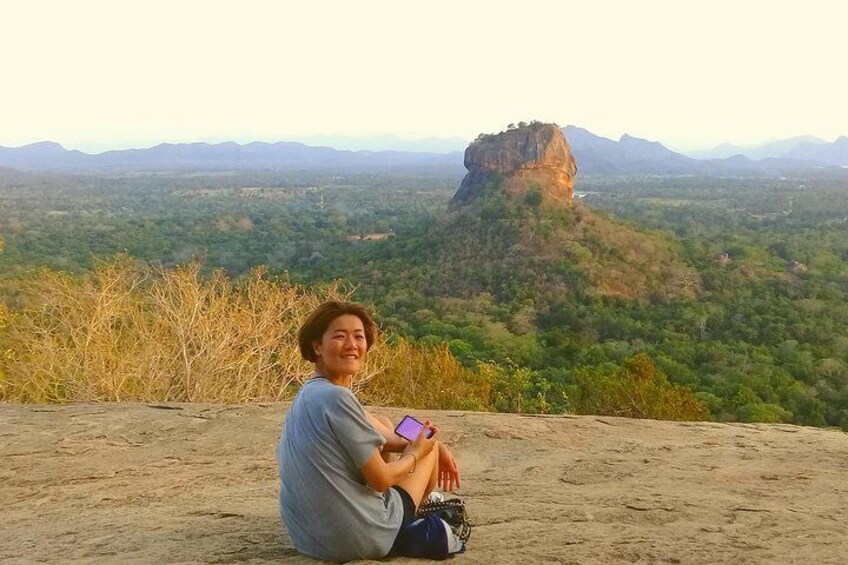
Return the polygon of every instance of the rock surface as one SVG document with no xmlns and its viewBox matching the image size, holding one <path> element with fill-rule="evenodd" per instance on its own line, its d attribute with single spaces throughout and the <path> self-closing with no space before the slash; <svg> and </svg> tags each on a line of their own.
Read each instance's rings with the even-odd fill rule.
<svg viewBox="0 0 848 565">
<path fill-rule="evenodd" d="M 474 525 L 468 551 L 453 563 L 605 563 L 737 564 L 742 563 L 844 563 L 848 550 L 848 436 L 839 431 L 781 425 L 683 423 L 582 416 L 534 416 L 457 412 L 414 412 L 441 425 L 446 442 L 454 448 L 462 474 L 462 494 Z M 278 479 L 274 451 L 286 406 L 268 404 L 247 406 L 105 404 L 56 406 L 0 406 L 0 563 L 317 563 L 297 554 L 280 524 L 277 507 Z M 373 408 L 374 413 L 400 419 L 406 409 Z M 418 560 L 394 558 L 389 563 L 423 563 Z"/>
<path fill-rule="evenodd" d="M 453 199 L 454 204 L 469 204 L 490 187 L 494 178 L 502 182 L 500 189 L 512 194 L 525 194 L 537 186 L 541 189 L 542 199 L 567 205 L 571 204 L 573 192 L 573 179 L 578 170 L 568 143 L 562 132 L 555 124 L 535 124 L 505 131 L 498 134 L 481 136 L 466 149 L 464 163 L 468 171 Z"/>
</svg>

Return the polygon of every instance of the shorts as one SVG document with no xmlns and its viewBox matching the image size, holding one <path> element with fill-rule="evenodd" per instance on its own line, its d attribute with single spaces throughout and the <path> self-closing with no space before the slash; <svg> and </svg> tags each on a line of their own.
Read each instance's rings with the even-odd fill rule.
<svg viewBox="0 0 848 565">
<path fill-rule="evenodd" d="M 397 491 L 401 498 L 403 506 L 403 517 L 399 532 L 415 519 L 416 507 L 410 495 L 406 490 L 399 486 L 392 486 L 391 488 Z"/>
</svg>

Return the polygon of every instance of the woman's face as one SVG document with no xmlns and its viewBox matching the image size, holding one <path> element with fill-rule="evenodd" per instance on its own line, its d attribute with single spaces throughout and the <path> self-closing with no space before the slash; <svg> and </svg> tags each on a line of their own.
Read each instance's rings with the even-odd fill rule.
<svg viewBox="0 0 848 565">
<path fill-rule="evenodd" d="M 316 366 L 329 378 L 348 375 L 352 375 L 361 370 L 368 348 L 363 324 L 359 317 L 352 315 L 343 315 L 332 320 L 322 337 L 321 341 L 313 344 L 317 357 Z"/>
</svg>

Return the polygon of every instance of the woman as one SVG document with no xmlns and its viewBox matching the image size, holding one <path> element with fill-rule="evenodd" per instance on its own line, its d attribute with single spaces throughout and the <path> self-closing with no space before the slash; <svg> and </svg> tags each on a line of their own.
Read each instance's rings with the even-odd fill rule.
<svg viewBox="0 0 848 565">
<path fill-rule="evenodd" d="M 452 454 L 439 440 L 439 431 L 428 423 L 412 443 L 394 434 L 394 426 L 387 418 L 379 419 L 364 410 L 350 389 L 353 375 L 362 369 L 367 353 L 377 337 L 376 325 L 363 307 L 357 304 L 333 301 L 321 305 L 300 328 L 298 339 L 301 356 L 314 363 L 314 374 L 300 389 L 289 409 L 276 453 L 281 476 L 280 511 L 294 545 L 300 552 L 322 559 L 341 561 L 364 558 L 382 558 L 392 550 L 400 530 L 413 520 L 416 509 L 438 483 L 444 491 L 459 487 L 459 473 Z M 436 432 L 429 440 L 424 432 L 430 427 Z M 400 453 L 400 458 L 392 458 L 391 453 Z"/>
</svg>

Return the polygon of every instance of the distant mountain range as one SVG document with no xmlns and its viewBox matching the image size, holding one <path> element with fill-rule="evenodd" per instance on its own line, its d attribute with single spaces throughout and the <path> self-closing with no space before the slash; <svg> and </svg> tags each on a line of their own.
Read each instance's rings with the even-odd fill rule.
<svg viewBox="0 0 848 565">
<path fill-rule="evenodd" d="M 725 159 L 739 154 L 753 160 L 759 160 L 769 158 L 782 158 L 802 144 L 822 145 L 828 142 L 814 136 L 798 136 L 791 138 L 767 142 L 762 144 L 751 146 L 739 146 L 728 143 L 721 144 L 708 151 L 688 152 L 688 156 L 698 159 Z"/>
<path fill-rule="evenodd" d="M 215 144 L 201 143 L 162 144 L 146 149 L 113 150 L 97 154 L 88 154 L 75 150 L 67 150 L 55 142 L 41 142 L 17 148 L 0 147 L 0 166 L 39 171 L 166 171 L 283 170 L 287 171 L 308 170 L 350 171 L 393 170 L 415 171 L 420 170 L 451 171 L 462 175 L 462 153 L 458 152 L 445 154 L 403 151 L 352 151 L 310 146 L 296 142 L 283 142 L 271 143 L 257 142 L 241 145 L 234 142 L 224 142 Z"/>
<path fill-rule="evenodd" d="M 234 142 L 162 144 L 146 149 L 117 150 L 94 154 L 65 149 L 55 142 L 40 142 L 17 148 L 0 147 L 0 167 L 37 171 L 98 172 L 111 171 L 219 171 L 242 170 L 297 171 L 388 171 L 427 172 L 460 176 L 465 173 L 461 151 L 446 153 L 411 151 L 354 151 L 314 146 L 296 142 L 257 142 L 241 145 Z M 832 143 L 810 136 L 805 136 L 771 142 L 757 147 L 745 148 L 724 144 L 696 158 L 672 151 L 657 142 L 624 135 L 617 141 L 596 135 L 585 129 L 570 125 L 562 128 L 578 164 L 580 175 L 781 175 L 813 168 L 848 167 L 848 137 L 842 136 Z"/>
<path fill-rule="evenodd" d="M 708 171 L 710 165 L 671 151 L 659 143 L 633 137 L 625 134 L 617 141 L 596 135 L 585 129 L 569 125 L 562 129 L 577 163 L 579 173 L 593 175 L 628 174 L 689 174 Z"/>
<path fill-rule="evenodd" d="M 840 166 L 848 166 L 848 137 L 843 136 L 830 143 L 814 136 L 799 136 L 781 140 L 771 141 L 760 145 L 743 147 L 730 144 L 722 144 L 709 151 L 689 153 L 689 156 L 700 159 L 723 159 L 740 155 L 752 160 L 777 159 L 785 159 L 807 161 L 821 165 Z"/>
<path fill-rule="evenodd" d="M 617 141 L 598 136 L 584 129 L 574 126 L 566 126 L 563 131 L 571 146 L 581 172 L 590 175 L 639 174 L 673 175 L 680 174 L 763 174 L 767 175 L 782 174 L 805 169 L 829 167 L 848 167 L 848 137 L 840 137 L 832 144 L 811 136 L 806 136 L 772 142 L 755 148 L 747 148 L 747 154 L 728 144 L 718 147 L 701 159 L 686 156 L 668 149 L 659 143 L 624 135 Z"/>
</svg>

